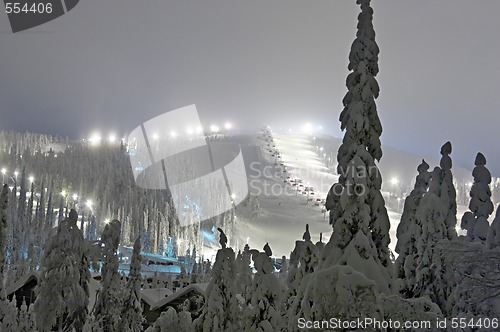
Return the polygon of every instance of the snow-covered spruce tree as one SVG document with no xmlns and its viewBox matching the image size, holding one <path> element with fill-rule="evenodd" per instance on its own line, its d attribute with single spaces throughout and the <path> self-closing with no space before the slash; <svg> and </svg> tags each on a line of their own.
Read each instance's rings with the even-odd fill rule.
<svg viewBox="0 0 500 332">
<path fill-rule="evenodd" d="M 9 192 L 8 185 L 5 184 L 0 195 L 0 326 L 2 331 L 7 331 L 10 327 L 11 323 L 7 317 L 13 315 L 17 311 L 16 308 L 11 306 L 7 299 L 5 286 L 5 279 L 6 275 L 5 271 L 6 267 L 6 258 L 7 238 L 9 211 Z"/>
<path fill-rule="evenodd" d="M 37 332 L 36 325 L 34 318 L 32 309 L 32 305 L 28 310 L 28 307 L 24 298 L 20 309 L 18 312 L 18 331 L 21 332 Z"/>
<path fill-rule="evenodd" d="M 488 235 L 486 243 L 487 247 L 491 249 L 500 247 L 500 208 L 497 208 L 496 215 L 489 229 Z"/>
<path fill-rule="evenodd" d="M 319 240 L 315 245 L 319 253 L 321 253 L 325 246 L 325 243 L 323 243 L 323 233 L 320 233 L 320 238 Z"/>
<path fill-rule="evenodd" d="M 285 301 L 283 306 L 284 314 L 283 312 L 284 320 L 293 325 L 297 325 L 289 317 L 295 317 L 299 312 L 302 299 L 302 294 L 298 294 L 302 285 L 307 285 L 310 276 L 318 267 L 320 253 L 318 250 L 317 246 L 312 243 L 308 225 L 306 225 L 306 230 L 303 236 L 303 241 L 296 241 L 294 249 L 290 255 L 289 271 L 286 284 L 288 285 Z"/>
<path fill-rule="evenodd" d="M 289 314 L 289 327 L 296 329 L 297 318 L 309 320 L 327 320 L 333 317 L 344 319 L 354 319 L 362 317 L 382 317 L 382 312 L 378 302 L 378 292 L 389 294 L 393 292 L 392 267 L 391 255 L 388 247 L 390 240 L 389 233 L 390 223 L 381 192 L 382 179 L 375 161 L 379 161 L 382 156 L 380 137 L 382 128 L 377 112 L 375 101 L 379 93 L 379 87 L 375 77 L 378 73 L 378 48 L 373 27 L 373 10 L 370 5 L 370 0 L 356 0 L 361 7 L 361 12 L 358 17 L 357 32 L 349 56 L 349 74 L 346 81 L 348 91 L 343 100 L 344 108 L 340 115 L 341 129 L 346 131 L 337 155 L 339 179 L 331 188 L 327 197 L 327 209 L 331 211 L 330 218 L 333 228 L 333 233 L 322 252 L 318 270 L 313 273 L 307 283 L 302 283 L 297 296 L 301 303 L 300 311 L 297 315 Z"/>
<path fill-rule="evenodd" d="M 416 266 L 415 281 L 412 292 L 413 297 L 417 297 L 428 296 L 442 308 L 447 297 L 448 291 L 444 275 L 445 270 L 442 253 L 438 244 L 442 241 L 448 241 L 448 229 L 446 224 L 446 220 L 448 211 L 447 206 L 443 204 L 440 196 L 442 185 L 442 169 L 436 166 L 432 172 L 428 191 L 421 200 L 416 213 L 417 224 L 416 226 L 420 233 L 416 243 L 417 252 L 413 259 Z M 407 279 L 408 288 L 412 286 Z"/>
<path fill-rule="evenodd" d="M 456 195 L 453 183 L 453 177 L 451 172 L 452 162 L 450 156 L 452 149 L 451 143 L 447 142 L 441 148 L 441 156 L 440 167 L 435 167 L 432 173 L 429 189 L 422 199 L 416 214 L 417 224 L 420 229 L 421 235 L 417 242 L 417 254 L 414 262 L 417 267 L 415 277 L 415 284 L 413 290 L 413 297 L 429 296 L 444 311 L 447 299 L 453 288 L 451 267 L 446 267 L 444 257 L 447 253 L 443 251 L 443 244 L 457 238 L 456 227 Z"/>
<path fill-rule="evenodd" d="M 0 306 L 4 305 L 1 302 L 4 302 L 6 299 L 5 278 L 6 260 L 7 236 L 9 219 L 9 189 L 7 184 L 5 184 L 0 195 Z M 0 314 L 2 313 L 0 310 Z"/>
<path fill-rule="evenodd" d="M 349 68 L 352 72 L 348 76 L 346 82 L 348 91 L 343 100 L 344 108 L 340 116 L 341 128 L 346 131 L 337 155 L 339 179 L 338 183 L 333 185 L 327 197 L 327 208 L 332 211 L 333 234 L 322 253 L 320 268 L 326 268 L 339 264 L 352 266 L 370 279 L 375 280 L 380 291 L 389 292 L 392 283 L 391 276 L 392 267 L 388 245 L 390 241 L 389 233 L 390 223 L 381 192 L 382 179 L 375 161 L 382 157 L 380 138 L 382 127 L 377 113 L 375 101 L 379 93 L 379 87 L 375 77 L 378 72 L 378 47 L 375 41 L 375 33 L 373 27 L 373 10 L 370 6 L 370 0 L 356 0 L 361 6 L 361 12 L 358 17 L 358 30 L 349 55 Z"/>
<path fill-rule="evenodd" d="M 452 146 L 450 142 L 446 142 L 441 148 L 440 152 L 442 156 L 440 162 L 441 171 L 440 176 L 441 187 L 439 193 L 441 201 L 445 210 L 445 216 L 446 234 L 448 241 L 457 238 L 456 223 L 457 225 L 457 213 L 456 192 L 453 181 L 453 175 L 451 170 L 452 166 L 452 161 L 450 155 L 452 151 Z"/>
<path fill-rule="evenodd" d="M 226 248 L 227 238 L 220 228 L 221 238 L 220 242 L 222 247 L 217 253 L 215 262 L 211 271 L 211 278 L 206 290 L 205 299 L 205 303 L 201 315 L 193 323 L 196 331 L 211 332 L 239 331 L 238 324 L 238 317 L 239 317 L 237 305 L 235 283 L 235 252 L 230 248 Z"/>
<path fill-rule="evenodd" d="M 250 288 L 252 283 L 252 275 L 253 277 L 252 269 L 250 266 L 251 258 L 250 249 L 247 243 L 244 248 L 243 252 L 238 252 L 235 264 L 236 268 L 236 280 L 235 284 L 236 286 L 236 290 L 241 296 L 245 301 L 249 300 L 251 296 Z"/>
<path fill-rule="evenodd" d="M 283 255 L 281 259 L 281 265 L 279 271 L 279 278 L 282 282 L 284 285 L 286 282 L 286 278 L 288 274 L 288 263 L 287 259 L 285 255 Z"/>
<path fill-rule="evenodd" d="M 416 213 L 422 198 L 428 190 L 431 174 L 428 170 L 430 166 L 422 159 L 422 163 L 417 167 L 418 175 L 417 175 L 414 188 L 410 194 L 405 200 L 404 207 L 400 222 L 397 229 L 397 236 L 398 240 L 395 249 L 399 255 L 395 263 L 395 268 L 399 292 L 405 297 L 412 297 L 415 283 L 415 272 L 416 268 L 415 261 L 415 256 L 417 253 L 416 241 L 421 235 L 421 231 L 416 218 Z"/>
<path fill-rule="evenodd" d="M 144 319 L 142 313 L 141 299 L 140 292 L 142 279 L 141 276 L 141 257 L 140 253 L 141 249 L 140 243 L 140 236 L 135 240 L 130 268 L 129 276 L 127 286 L 125 291 L 119 331 L 128 332 L 139 332 L 143 330 L 142 325 Z"/>
<path fill-rule="evenodd" d="M 279 331 L 283 329 L 280 311 L 283 292 L 282 285 L 274 274 L 274 265 L 271 259 L 272 251 L 267 243 L 264 247 L 264 252 L 254 254 L 252 258 L 256 272 L 251 289 L 251 298 L 244 311 L 242 323 L 240 330 L 245 331 L 260 331 L 264 332 Z"/>
<path fill-rule="evenodd" d="M 486 159 L 482 153 L 478 153 L 475 159 L 475 167 L 472 173 L 474 180 L 470 193 L 471 200 L 470 201 L 469 208 L 472 213 L 472 216 L 468 213 L 464 215 L 462 219 L 461 228 L 467 231 L 467 240 L 472 241 L 485 242 L 488 234 L 489 225 L 488 218 L 493 213 L 494 207 L 491 198 L 491 192 L 490 188 L 491 178 L 491 174 L 486 167 Z"/>
<path fill-rule="evenodd" d="M 23 262 L 25 250 L 27 250 L 24 245 L 24 235 L 27 228 L 26 222 L 27 204 L 27 196 L 26 181 L 27 183 L 25 167 L 23 166 L 21 173 L 19 185 L 19 192 L 18 201 L 16 214 L 17 216 L 17 222 L 13 224 L 13 230 L 12 259 L 12 264 L 17 266 L 18 274 L 16 279 L 22 276 L 25 269 L 21 266 Z"/>
<path fill-rule="evenodd" d="M 121 312 L 123 296 L 118 268 L 119 265 L 117 251 L 119 243 L 121 226 L 121 222 L 115 219 L 106 225 L 100 239 L 104 245 L 104 263 L 102 269 L 102 276 L 101 287 L 94 310 L 95 324 L 92 328 L 95 331 L 119 331 L 121 316 Z"/>
<path fill-rule="evenodd" d="M 16 306 L 17 301 L 15 293 L 11 301 L 7 300 L 0 302 L 0 308 L 1 312 L 0 313 L 3 316 L 0 316 L 1 320 L 0 325 L 0 331 L 5 332 L 18 332 L 19 329 L 18 318 L 17 319 L 18 310 Z"/>
<path fill-rule="evenodd" d="M 44 251 L 44 256 L 41 261 L 42 271 L 37 292 L 37 296 L 34 306 L 37 328 L 41 331 L 50 331 L 56 324 L 59 329 L 80 331 L 84 325 L 89 299 L 89 291 L 88 286 L 90 275 L 87 258 L 84 251 L 85 247 L 82 231 L 77 227 L 77 219 L 78 215 L 75 210 L 71 210 L 68 218 L 59 223 L 56 235 L 47 242 Z"/>
</svg>

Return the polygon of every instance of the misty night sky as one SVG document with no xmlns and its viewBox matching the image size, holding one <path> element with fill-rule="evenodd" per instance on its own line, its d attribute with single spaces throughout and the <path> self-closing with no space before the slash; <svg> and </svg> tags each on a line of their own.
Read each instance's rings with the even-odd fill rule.
<svg viewBox="0 0 500 332">
<path fill-rule="evenodd" d="M 322 126 L 325 132 L 341 137 L 338 119 L 346 89 L 348 55 L 355 33 L 359 8 L 354 1 L 305 0 L 147 0 L 84 0 L 64 16 L 27 32 L 11 34 L 6 13 L 0 13 L 0 129 L 36 132 L 82 138 L 97 130 L 104 134 L 112 130 L 123 135 L 146 120 L 178 107 L 196 104 L 204 126 L 230 121 L 240 130 L 253 130 L 263 124 L 286 128 L 297 128 L 307 121 Z M 376 103 L 384 129 L 382 143 L 425 156 L 439 157 L 439 148 L 447 139 L 453 143 L 455 163 L 471 169 L 477 151 L 484 152 L 493 175 L 500 175 L 499 112 L 500 60 L 500 0 L 461 0 L 431 1 L 373 0 L 375 30 L 380 50 L 380 72 L 377 77 L 382 91 Z"/>
</svg>

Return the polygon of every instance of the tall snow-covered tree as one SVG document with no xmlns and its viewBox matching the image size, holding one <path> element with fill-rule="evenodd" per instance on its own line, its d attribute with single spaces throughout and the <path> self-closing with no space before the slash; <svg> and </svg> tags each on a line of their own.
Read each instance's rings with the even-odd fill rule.
<svg viewBox="0 0 500 332">
<path fill-rule="evenodd" d="M 439 191 L 439 195 L 445 210 L 445 221 L 447 240 L 454 240 L 457 236 L 456 226 L 457 222 L 457 213 L 456 192 L 453 181 L 452 166 L 452 160 L 450 156 L 452 150 L 452 146 L 450 142 L 446 142 L 441 148 L 440 152 L 442 156 L 440 162 L 441 171 L 440 174 L 440 179 L 441 187 Z"/>
<path fill-rule="evenodd" d="M 5 279 L 6 259 L 7 237 L 8 226 L 9 220 L 9 189 L 7 184 L 5 184 L 2 189 L 0 196 L 0 302 L 6 301 Z"/>
<path fill-rule="evenodd" d="M 382 178 L 375 161 L 380 161 L 382 154 L 380 139 L 382 128 L 377 112 L 375 101 L 379 94 L 379 87 L 375 77 L 378 73 L 378 59 L 379 49 L 375 40 L 375 32 L 373 28 L 373 11 L 369 0 L 356 0 L 361 8 L 358 20 L 356 37 L 351 47 L 348 69 L 352 72 L 347 77 L 346 84 L 348 91 L 343 100 L 344 108 L 340 115 L 341 129 L 346 131 L 337 155 L 339 179 L 331 188 L 327 197 L 326 207 L 330 212 L 330 221 L 333 227 L 333 233 L 322 252 L 318 270 L 311 274 L 308 282 L 301 285 L 297 297 L 302 303 L 298 314 L 291 313 L 289 319 L 289 327 L 297 328 L 290 323 L 300 317 L 312 320 L 327 320 L 333 317 L 341 318 L 366 317 L 383 317 L 377 299 L 379 291 L 390 295 L 393 289 L 391 253 L 388 246 L 390 241 L 389 233 L 390 223 L 381 190 Z M 330 289 L 325 291 L 325 285 L 333 285 Z"/>
<path fill-rule="evenodd" d="M 416 246 L 417 250 L 414 264 L 416 265 L 415 284 L 412 291 L 414 296 L 418 297 L 429 293 L 428 289 L 434 287 L 435 268 L 440 268 L 440 261 L 434 263 L 434 259 L 436 252 L 436 243 L 447 238 L 447 229 L 445 221 L 447 212 L 440 199 L 439 195 L 441 186 L 440 182 L 441 168 L 435 167 L 432 174 L 428 192 L 422 198 L 416 213 L 420 234 L 417 238 Z"/>
<path fill-rule="evenodd" d="M 466 213 L 462 219 L 461 228 L 467 231 L 467 239 L 470 241 L 476 241 L 485 242 L 488 234 L 489 226 L 488 218 L 493 213 L 494 207 L 491 198 L 491 192 L 490 188 L 491 180 L 491 174 L 486 167 L 486 159 L 482 153 L 477 153 L 475 160 L 475 167 L 472 173 L 474 180 L 470 193 L 471 200 L 469 206 L 469 208 L 472 214 Z"/>
<path fill-rule="evenodd" d="M 16 312 L 15 305 L 13 309 L 12 307 L 7 299 L 5 286 L 5 279 L 6 275 L 5 270 L 7 266 L 6 262 L 7 235 L 9 219 L 9 205 L 8 207 L 9 199 L 9 192 L 8 185 L 5 184 L 0 195 L 0 327 L 7 332 L 11 327 L 11 323 L 7 317 Z"/>
<path fill-rule="evenodd" d="M 122 293 L 120 276 L 117 269 L 119 265 L 117 251 L 120 238 L 121 222 L 115 219 L 106 225 L 101 237 L 101 240 L 104 245 L 104 262 L 102 270 L 102 285 L 94 310 L 95 321 L 98 327 L 92 327 L 96 331 L 118 331 L 121 318 L 120 308 L 122 308 Z"/>
<path fill-rule="evenodd" d="M 141 257 L 140 253 L 141 249 L 140 243 L 141 245 L 140 236 L 135 240 L 130 266 L 129 279 L 128 277 L 127 287 L 125 291 L 120 324 L 120 331 L 129 332 L 139 332 L 143 330 L 142 325 L 144 319 L 142 313 L 141 299 L 140 292 L 142 279 L 141 276 Z"/>
<path fill-rule="evenodd" d="M 399 292 L 406 297 L 411 297 L 412 295 L 415 282 L 415 276 L 416 270 L 415 259 L 417 252 L 417 241 L 421 234 L 421 230 L 416 219 L 416 214 L 422 198 L 428 190 L 431 174 L 428 170 L 429 166 L 423 159 L 422 162 L 417 168 L 418 174 L 416 178 L 414 189 L 406 199 L 404 205 L 404 209 L 401 217 L 401 221 L 397 229 L 397 235 L 398 241 L 395 249 L 398 254 L 395 265 L 395 270 L 397 275 Z"/>
<path fill-rule="evenodd" d="M 234 251 L 230 248 L 226 247 L 227 242 L 227 238 L 222 230 L 218 230 L 221 234 L 220 244 L 223 248 L 218 250 L 215 262 L 211 272 L 211 278 L 207 288 L 205 298 L 206 298 L 202 313 L 194 322 L 195 331 L 211 332 L 238 331 L 238 317 L 235 280 L 235 256 Z"/>
<path fill-rule="evenodd" d="M 440 167 L 435 167 L 432 173 L 428 191 L 422 198 L 416 213 L 417 227 L 420 234 L 416 243 L 417 252 L 412 263 L 416 265 L 415 281 L 412 292 L 413 297 L 427 296 L 443 309 L 452 286 L 447 282 L 446 269 L 441 244 L 456 238 L 456 210 L 455 193 L 451 171 L 452 162 L 450 157 L 451 145 L 448 141 L 441 148 L 441 156 Z M 414 279 L 406 279 L 408 283 Z"/>
<path fill-rule="evenodd" d="M 332 210 L 331 221 L 334 231 L 322 254 L 321 267 L 325 268 L 338 264 L 355 264 L 355 269 L 365 266 L 360 272 L 366 273 L 368 278 L 376 281 L 381 291 L 388 292 L 391 287 L 391 277 L 392 265 L 388 246 L 390 241 L 389 233 L 390 223 L 381 190 L 382 179 L 374 160 L 379 161 L 382 156 L 380 138 L 382 127 L 377 113 L 375 101 L 379 94 L 379 87 L 375 77 L 378 73 L 378 57 L 379 49 L 375 40 L 375 33 L 373 27 L 373 11 L 369 0 L 356 0 L 361 7 L 361 12 L 358 17 L 357 33 L 349 55 L 349 74 L 346 81 L 348 91 L 343 100 L 344 108 L 340 115 L 341 129 L 346 131 L 337 155 L 339 179 L 338 183 L 333 185 L 327 197 L 327 209 Z M 347 251 L 355 255 L 350 257 L 346 256 Z"/>
<path fill-rule="evenodd" d="M 59 329 L 69 330 L 73 328 L 79 332 L 82 328 L 86 318 L 89 299 L 89 291 L 88 286 L 90 275 L 87 257 L 85 256 L 83 235 L 77 224 L 78 213 L 72 209 L 68 217 L 59 224 L 56 235 L 45 245 L 44 256 L 41 263 L 42 269 L 37 298 L 34 305 L 37 326 L 40 331 L 50 331 L 56 324 Z"/>
</svg>

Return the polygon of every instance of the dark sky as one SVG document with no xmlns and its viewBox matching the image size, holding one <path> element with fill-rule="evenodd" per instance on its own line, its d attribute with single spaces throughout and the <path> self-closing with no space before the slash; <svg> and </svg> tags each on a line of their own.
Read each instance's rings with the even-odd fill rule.
<svg viewBox="0 0 500 332">
<path fill-rule="evenodd" d="M 347 57 L 354 36 L 358 11 L 355 1 L 311 0 L 147 0 L 84 0 L 65 16 L 27 32 L 11 34 L 6 14 L 0 13 L 0 129 L 26 130 L 75 137 L 86 137 L 94 131 L 125 133 L 152 117 L 185 105 L 196 104 L 204 125 L 232 121 L 239 129 L 252 129 L 261 124 L 296 128 L 307 122 L 323 126 L 324 131 L 340 137 L 338 116 L 342 108 L 341 101 L 346 91 Z M 381 93 L 377 103 L 384 130 L 382 140 L 384 144 L 420 154 L 438 157 L 440 145 L 450 139 L 454 146 L 453 157 L 456 163 L 471 169 L 477 151 L 483 152 L 493 173 L 500 175 L 500 142 L 497 129 L 499 124 L 500 52 L 500 0 L 451 0 L 433 1 L 373 0 L 374 22 L 381 53 L 379 81 Z"/>
</svg>

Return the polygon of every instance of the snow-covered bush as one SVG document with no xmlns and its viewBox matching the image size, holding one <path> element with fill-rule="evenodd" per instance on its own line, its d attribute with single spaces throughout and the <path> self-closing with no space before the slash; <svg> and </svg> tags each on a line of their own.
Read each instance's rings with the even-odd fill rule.
<svg viewBox="0 0 500 332">
<path fill-rule="evenodd" d="M 346 321 L 368 318 L 383 320 L 383 309 L 379 302 L 379 295 L 375 282 L 366 278 L 364 274 L 356 271 L 350 266 L 336 265 L 332 267 L 320 270 L 311 275 L 304 297 L 299 315 L 290 318 L 288 326 L 288 331 L 298 331 L 298 322 L 299 317 L 308 321 L 327 321 L 334 318 Z M 374 329 L 367 329 L 367 331 L 374 331 Z"/>
<path fill-rule="evenodd" d="M 243 331 L 259 331 L 264 332 L 279 331 L 282 329 L 281 304 L 283 293 L 282 285 L 274 274 L 274 265 L 270 257 L 272 253 L 270 248 L 267 243 L 264 248 L 264 252 L 256 253 L 252 257 L 256 271 L 250 291 L 251 297 L 243 311 L 243 319 L 240 328 Z"/>
<path fill-rule="evenodd" d="M 156 321 L 153 326 L 149 328 L 146 332 L 150 331 L 153 332 L 169 332 L 173 331 L 178 332 L 189 332 L 193 331 L 192 322 L 191 316 L 189 312 L 184 311 L 177 313 L 175 309 L 171 307 L 168 307 L 167 311 L 161 313 L 160 317 Z"/>
</svg>

